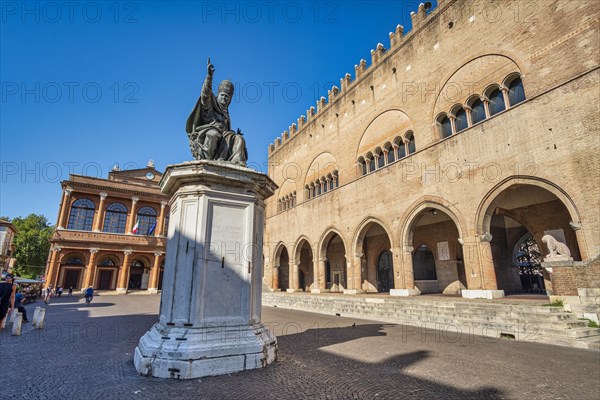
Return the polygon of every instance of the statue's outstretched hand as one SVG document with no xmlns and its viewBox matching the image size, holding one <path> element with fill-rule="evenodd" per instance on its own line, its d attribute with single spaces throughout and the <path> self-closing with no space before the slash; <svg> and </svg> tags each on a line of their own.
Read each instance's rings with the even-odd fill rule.
<svg viewBox="0 0 600 400">
<path fill-rule="evenodd" d="M 215 69 L 215 67 L 211 64 L 210 60 L 210 56 L 208 59 L 207 70 L 208 75 L 212 77 L 214 73 Z"/>
</svg>

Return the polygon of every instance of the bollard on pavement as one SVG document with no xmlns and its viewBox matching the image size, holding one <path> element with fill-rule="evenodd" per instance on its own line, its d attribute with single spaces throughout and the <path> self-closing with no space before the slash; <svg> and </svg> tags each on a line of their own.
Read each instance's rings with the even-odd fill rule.
<svg viewBox="0 0 600 400">
<path fill-rule="evenodd" d="M 17 315 L 18 311 L 18 309 L 17 308 L 13 308 L 10 315 L 10 320 L 7 322 L 11 323 L 14 323 L 14 321 Z"/>
<path fill-rule="evenodd" d="M 22 313 L 18 313 L 16 317 L 14 319 L 12 329 L 12 334 L 13 336 L 17 336 L 21 335 L 21 332 L 23 315 Z"/>
<path fill-rule="evenodd" d="M 39 306 L 37 307 L 35 307 L 32 319 L 32 325 L 35 326 L 37 325 L 38 315 L 39 317 L 39 312 L 41 309 L 41 307 Z"/>
<path fill-rule="evenodd" d="M 42 329 L 44 326 L 44 321 L 46 309 L 45 308 L 41 308 L 38 315 L 38 319 L 36 325 L 36 326 L 38 329 Z"/>
</svg>

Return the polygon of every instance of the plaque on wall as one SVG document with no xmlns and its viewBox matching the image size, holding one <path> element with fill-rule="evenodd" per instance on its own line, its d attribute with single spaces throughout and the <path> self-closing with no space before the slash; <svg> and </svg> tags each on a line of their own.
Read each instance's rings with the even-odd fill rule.
<svg viewBox="0 0 600 400">
<path fill-rule="evenodd" d="M 438 242 L 437 245 L 438 260 L 442 261 L 446 261 L 450 260 L 450 256 L 449 245 L 448 241 L 443 241 L 445 242 Z"/>
</svg>

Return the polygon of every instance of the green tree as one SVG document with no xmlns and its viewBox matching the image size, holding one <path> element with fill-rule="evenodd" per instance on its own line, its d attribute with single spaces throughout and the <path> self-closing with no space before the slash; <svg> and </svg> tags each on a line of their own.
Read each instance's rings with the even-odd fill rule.
<svg viewBox="0 0 600 400">
<path fill-rule="evenodd" d="M 46 262 L 50 246 L 50 239 L 55 228 L 49 224 L 45 216 L 32 213 L 25 218 L 17 217 L 10 221 L 14 225 L 17 230 L 14 240 L 15 249 L 14 256 L 16 260 L 14 271 L 15 275 L 23 277 L 32 278 L 43 275 L 45 270 Z"/>
</svg>

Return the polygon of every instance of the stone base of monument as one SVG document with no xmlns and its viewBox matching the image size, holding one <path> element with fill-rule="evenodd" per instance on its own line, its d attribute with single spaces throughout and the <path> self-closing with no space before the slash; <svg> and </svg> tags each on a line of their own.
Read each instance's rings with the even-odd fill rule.
<svg viewBox="0 0 600 400">
<path fill-rule="evenodd" d="M 163 378 L 188 379 L 236 372 L 264 367 L 277 358 L 277 340 L 261 323 L 263 242 L 264 200 L 273 194 L 276 186 L 266 175 L 228 163 L 211 161 L 193 161 L 167 167 L 160 184 L 163 193 L 170 195 L 170 219 L 166 251 L 159 320 L 140 340 L 134 355 L 134 364 L 139 374 Z"/>
<path fill-rule="evenodd" d="M 277 357 L 277 345 L 276 338 L 261 324 L 239 326 L 192 329 L 166 327 L 157 322 L 141 339 L 138 346 L 135 350 L 134 363 L 136 370 L 143 375 L 165 378 L 187 379 L 225 374 L 261 368 L 275 361 Z"/>
</svg>

